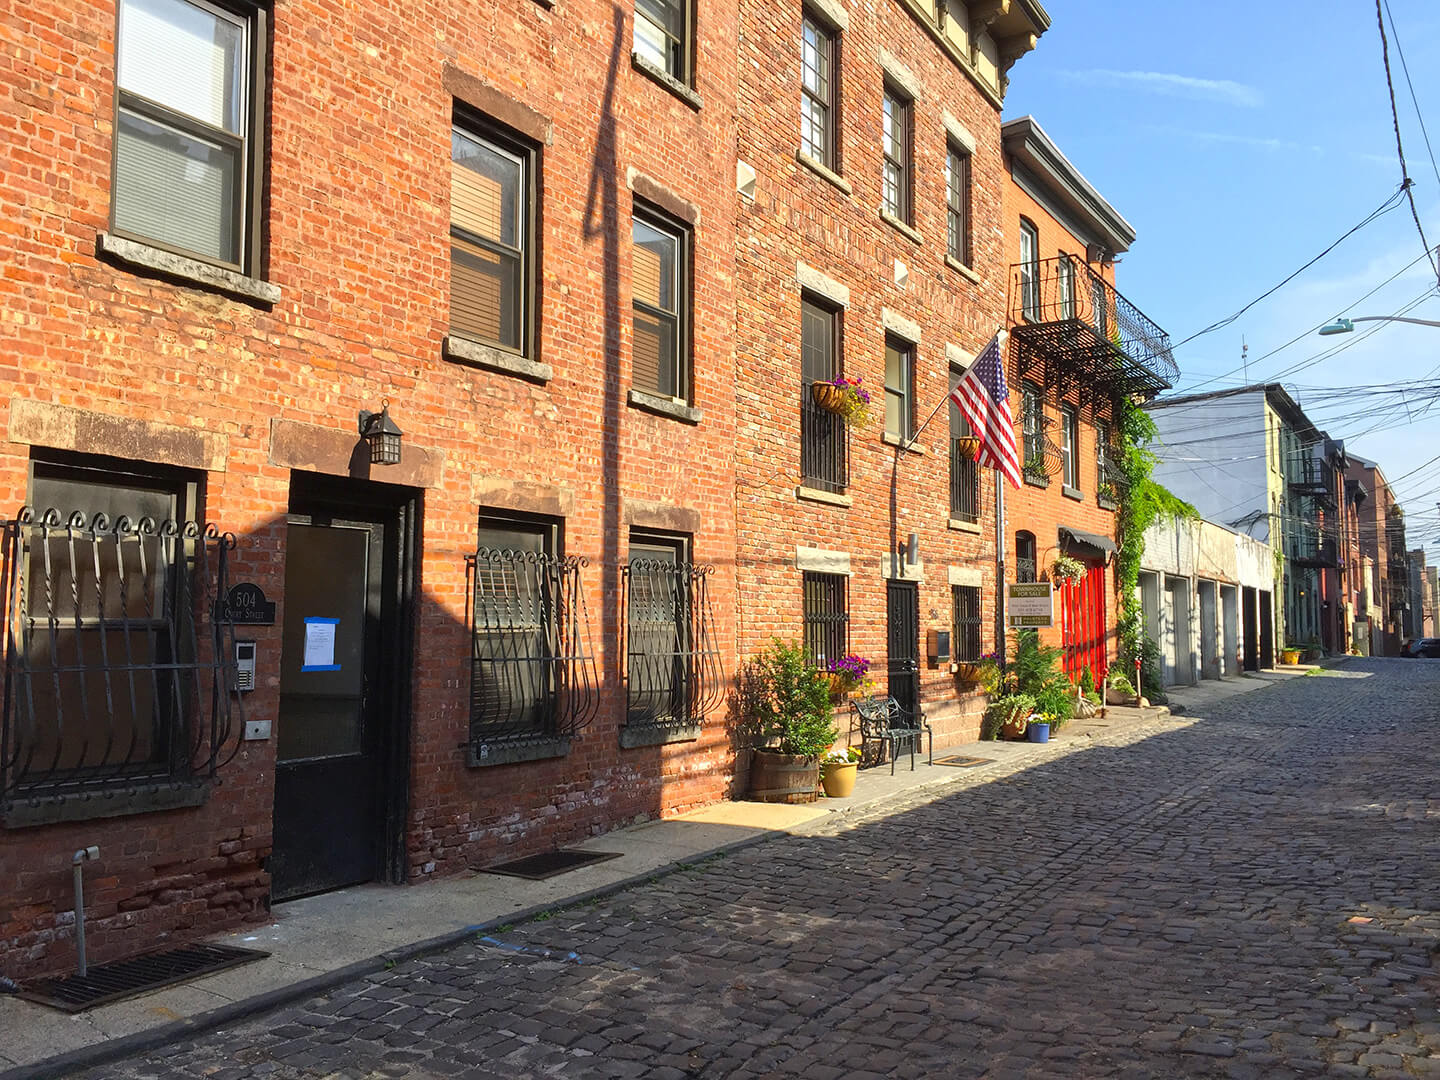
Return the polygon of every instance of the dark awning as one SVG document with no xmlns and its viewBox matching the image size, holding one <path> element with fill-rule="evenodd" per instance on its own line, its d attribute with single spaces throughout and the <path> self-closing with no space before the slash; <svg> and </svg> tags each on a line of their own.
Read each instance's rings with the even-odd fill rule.
<svg viewBox="0 0 1440 1080">
<path fill-rule="evenodd" d="M 1117 550 L 1115 543 L 1106 536 L 1087 532 L 1060 524 L 1058 528 L 1060 544 L 1073 549 L 1079 549 L 1079 553 L 1094 557 L 1107 558 Z"/>
</svg>

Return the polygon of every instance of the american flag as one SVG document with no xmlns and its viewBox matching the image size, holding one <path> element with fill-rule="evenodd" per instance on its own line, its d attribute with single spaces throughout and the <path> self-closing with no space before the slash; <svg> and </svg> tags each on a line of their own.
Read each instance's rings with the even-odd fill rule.
<svg viewBox="0 0 1440 1080">
<path fill-rule="evenodd" d="M 949 396 L 968 421 L 973 431 L 982 441 L 976 461 L 983 466 L 999 469 L 1016 489 L 1021 486 L 1021 468 L 1002 357 L 1005 332 L 998 332 L 976 358 Z"/>
</svg>

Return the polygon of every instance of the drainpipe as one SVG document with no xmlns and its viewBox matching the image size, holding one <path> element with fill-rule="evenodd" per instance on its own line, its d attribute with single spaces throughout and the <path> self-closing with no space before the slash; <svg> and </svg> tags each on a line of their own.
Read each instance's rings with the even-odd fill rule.
<svg viewBox="0 0 1440 1080">
<path fill-rule="evenodd" d="M 76 851 L 72 857 L 72 864 L 74 895 L 75 936 L 77 952 L 77 974 L 82 979 L 87 976 L 87 967 L 85 937 L 85 922 L 83 888 L 83 863 L 87 860 L 98 860 L 100 852 L 98 846 L 92 846 Z"/>
</svg>

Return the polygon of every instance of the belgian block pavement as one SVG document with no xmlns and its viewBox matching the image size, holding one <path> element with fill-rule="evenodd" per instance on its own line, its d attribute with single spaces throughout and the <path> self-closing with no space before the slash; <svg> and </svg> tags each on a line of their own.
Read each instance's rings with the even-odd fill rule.
<svg viewBox="0 0 1440 1080">
<path fill-rule="evenodd" d="M 753 846 L 609 896 L 468 939 L 452 949 L 405 961 L 263 1017 L 84 1075 L 94 1080 L 292 1078 L 431 1080 L 440 1077 L 989 1077 L 1440 1077 L 1437 950 L 1440 945 L 1440 661 L 1362 660 L 1232 697 L 1179 717 L 1094 733 L 1087 753 L 1059 754 L 981 784 L 913 791 L 848 815 L 830 815 L 812 832 Z"/>
</svg>

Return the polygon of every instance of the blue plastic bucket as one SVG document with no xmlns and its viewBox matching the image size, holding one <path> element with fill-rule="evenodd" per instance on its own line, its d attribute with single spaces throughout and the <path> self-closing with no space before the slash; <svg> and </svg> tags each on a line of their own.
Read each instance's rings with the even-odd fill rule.
<svg viewBox="0 0 1440 1080">
<path fill-rule="evenodd" d="M 1046 722 L 1038 722 L 1032 721 L 1027 726 L 1027 740 L 1034 743 L 1047 743 L 1050 739 L 1050 724 Z"/>
</svg>

